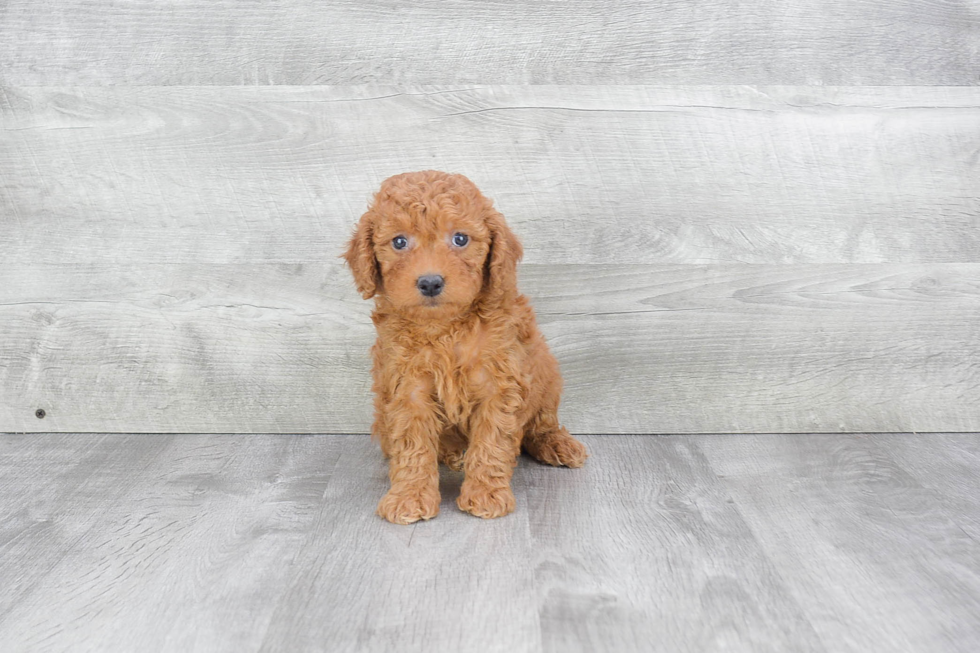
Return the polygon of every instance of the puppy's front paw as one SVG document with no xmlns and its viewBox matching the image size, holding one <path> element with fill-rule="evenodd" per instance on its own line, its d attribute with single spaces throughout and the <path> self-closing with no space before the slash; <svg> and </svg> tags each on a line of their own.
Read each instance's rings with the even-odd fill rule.
<svg viewBox="0 0 980 653">
<path fill-rule="evenodd" d="M 487 519 L 501 517 L 512 512 L 516 506 L 516 500 L 510 487 L 491 487 L 464 480 L 460 495 L 457 500 L 457 504 L 460 509 L 475 516 Z"/>
<path fill-rule="evenodd" d="M 440 497 L 438 491 L 422 490 L 415 488 L 408 488 L 397 490 L 391 490 L 380 500 L 376 513 L 391 523 L 407 525 L 418 521 L 431 519 L 439 513 Z"/>
</svg>

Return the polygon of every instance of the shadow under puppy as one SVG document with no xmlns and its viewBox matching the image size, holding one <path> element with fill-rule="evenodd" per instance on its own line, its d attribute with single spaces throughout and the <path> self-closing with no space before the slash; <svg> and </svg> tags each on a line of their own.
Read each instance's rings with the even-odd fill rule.
<svg viewBox="0 0 980 653">
<path fill-rule="evenodd" d="M 407 524 L 437 516 L 440 504 L 438 461 L 466 473 L 457 502 L 460 509 L 480 517 L 491 518 L 507 515 L 516 508 L 510 481 L 521 447 L 542 463 L 581 467 L 588 454 L 557 420 L 562 382 L 558 366 L 538 328 L 530 302 L 517 291 L 516 269 L 522 246 L 488 199 L 465 176 L 434 171 L 399 174 L 384 181 L 358 225 L 344 257 L 352 270 L 359 293 L 376 301 L 372 318 L 379 336 L 372 349 L 375 416 L 372 430 L 389 462 L 390 491 L 379 502 L 377 513 L 392 523 Z"/>
</svg>

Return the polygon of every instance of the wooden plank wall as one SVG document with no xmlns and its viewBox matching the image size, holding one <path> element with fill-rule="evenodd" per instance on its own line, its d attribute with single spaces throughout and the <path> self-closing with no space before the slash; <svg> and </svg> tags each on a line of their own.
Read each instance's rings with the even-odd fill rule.
<svg viewBox="0 0 980 653">
<path fill-rule="evenodd" d="M 424 167 L 463 172 L 494 198 L 526 245 L 521 279 L 566 374 L 565 423 L 578 433 L 980 430 L 980 2 L 786 2 L 747 10 L 736 3 L 546 2 L 131 2 L 109 6 L 78 0 L 54 4 L 14 0 L 0 11 L 0 431 L 253 432 L 364 432 L 369 424 L 369 304 L 359 299 L 337 257 L 376 184 L 390 174 Z"/>
</svg>

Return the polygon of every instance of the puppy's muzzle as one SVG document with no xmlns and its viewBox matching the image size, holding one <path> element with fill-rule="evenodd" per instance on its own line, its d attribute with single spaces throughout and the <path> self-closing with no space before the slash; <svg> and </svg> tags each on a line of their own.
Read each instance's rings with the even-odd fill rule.
<svg viewBox="0 0 980 653">
<path fill-rule="evenodd" d="M 445 285 L 444 278 L 440 275 L 426 275 L 418 277 L 416 285 L 419 291 L 424 297 L 434 297 L 439 295 L 442 291 Z"/>
</svg>

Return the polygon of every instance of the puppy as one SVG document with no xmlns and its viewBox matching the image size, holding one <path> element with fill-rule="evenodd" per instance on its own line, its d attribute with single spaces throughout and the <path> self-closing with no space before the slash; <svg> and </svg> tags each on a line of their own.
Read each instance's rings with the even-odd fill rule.
<svg viewBox="0 0 980 653">
<path fill-rule="evenodd" d="M 378 504 L 377 513 L 392 523 L 407 524 L 436 517 L 440 506 L 438 461 L 466 473 L 456 505 L 472 515 L 490 519 L 508 514 L 516 508 L 510 482 L 521 448 L 542 463 L 580 468 L 588 453 L 558 422 L 557 413 L 563 383 L 555 359 L 545 343 L 528 300 L 517 291 L 516 269 L 523 247 L 491 203 L 466 176 L 433 171 L 400 174 L 385 180 L 359 223 L 344 255 L 363 298 L 376 300 L 372 317 L 378 336 L 372 350 L 375 417 L 372 430 L 389 462 L 390 489 Z"/>
</svg>

